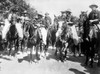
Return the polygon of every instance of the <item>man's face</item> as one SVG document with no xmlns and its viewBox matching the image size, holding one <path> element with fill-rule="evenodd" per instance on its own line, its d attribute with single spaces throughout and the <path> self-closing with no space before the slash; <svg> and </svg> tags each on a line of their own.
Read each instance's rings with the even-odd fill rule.
<svg viewBox="0 0 100 74">
<path fill-rule="evenodd" d="M 66 17 L 66 13 L 62 13 L 62 17 Z"/>
<path fill-rule="evenodd" d="M 45 13 L 45 17 L 48 17 L 50 15 L 46 14 Z"/>
<path fill-rule="evenodd" d="M 95 7 L 90 8 L 93 10 L 91 11 L 94 11 L 98 8 Z"/>
<path fill-rule="evenodd" d="M 71 13 L 67 13 L 67 17 L 70 17 L 71 15 Z"/>
</svg>

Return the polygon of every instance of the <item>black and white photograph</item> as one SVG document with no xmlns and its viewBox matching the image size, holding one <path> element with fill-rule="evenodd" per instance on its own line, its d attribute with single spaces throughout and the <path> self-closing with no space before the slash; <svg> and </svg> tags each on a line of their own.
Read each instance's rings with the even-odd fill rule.
<svg viewBox="0 0 100 74">
<path fill-rule="evenodd" d="M 0 0 L 0 74 L 100 74 L 100 0 Z"/>
</svg>

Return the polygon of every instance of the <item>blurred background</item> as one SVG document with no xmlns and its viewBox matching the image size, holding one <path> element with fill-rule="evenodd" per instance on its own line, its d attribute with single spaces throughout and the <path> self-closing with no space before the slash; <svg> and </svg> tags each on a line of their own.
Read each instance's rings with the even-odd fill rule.
<svg viewBox="0 0 100 74">
<path fill-rule="evenodd" d="M 46 12 L 48 12 L 53 19 L 53 15 L 55 14 L 56 15 L 60 15 L 61 14 L 60 11 L 62 11 L 66 10 L 70 8 L 72 12 L 73 15 L 78 17 L 81 11 L 88 11 L 89 14 L 90 10 L 89 5 L 93 4 L 97 4 L 99 7 L 98 9 L 100 10 L 100 0 L 26 0 L 27 3 L 31 5 L 31 7 L 33 7 L 43 14 Z"/>
</svg>

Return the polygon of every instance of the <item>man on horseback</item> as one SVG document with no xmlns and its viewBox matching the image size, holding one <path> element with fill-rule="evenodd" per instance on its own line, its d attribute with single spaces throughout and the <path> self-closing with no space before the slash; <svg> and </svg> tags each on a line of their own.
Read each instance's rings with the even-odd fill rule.
<svg viewBox="0 0 100 74">
<path fill-rule="evenodd" d="M 47 29 L 52 23 L 51 19 L 49 15 L 49 13 L 45 13 L 44 22 L 45 28 Z"/>
<path fill-rule="evenodd" d="M 95 4 L 93 4 L 89 6 L 92 10 L 89 14 L 88 18 L 89 22 L 89 26 L 88 26 L 90 29 L 90 26 L 98 25 L 100 21 L 100 11 L 97 10 L 98 6 Z"/>
<path fill-rule="evenodd" d="M 92 10 L 89 15 L 89 19 L 90 23 L 95 24 L 99 24 L 100 16 L 100 11 L 97 10 L 98 6 L 94 4 L 92 5 L 90 5 L 90 7 Z"/>
<path fill-rule="evenodd" d="M 87 50 L 86 48 L 86 60 L 85 64 L 88 65 L 89 57 L 91 59 L 90 66 L 93 67 L 93 59 L 96 51 L 97 53 L 99 52 L 95 50 L 99 48 L 98 47 L 99 45 L 97 44 L 100 43 L 99 41 L 98 43 L 98 36 L 97 38 L 96 35 L 97 37 L 96 33 L 97 35 L 96 29 L 99 29 L 98 25 L 100 21 L 100 11 L 97 10 L 98 6 L 95 4 L 93 4 L 89 6 L 92 10 L 89 14 L 88 18 L 86 19 L 88 20 L 86 25 L 85 23 L 84 26 L 85 30 L 84 28 L 84 34 L 87 34 L 85 35 L 86 41 L 88 41 L 89 42 L 87 46 L 89 46 Z"/>
<path fill-rule="evenodd" d="M 92 10 L 89 15 L 90 26 L 91 25 L 96 26 L 98 30 L 100 30 L 99 24 L 100 26 L 99 21 L 100 23 L 100 11 L 97 10 L 98 6 L 94 4 L 92 5 L 90 5 L 90 7 Z M 99 57 L 98 60 L 98 66 L 100 66 L 100 48 L 99 50 L 100 46 L 99 48 L 100 44 L 99 35 L 98 35 L 97 42 L 97 46 L 96 47 L 97 51 L 95 52 L 97 52 Z M 98 32 L 97 34 L 99 34 L 99 31 Z"/>
<path fill-rule="evenodd" d="M 72 13 L 70 9 L 67 9 L 66 12 L 66 21 L 68 25 L 72 25 L 75 24 L 74 18 L 71 13 Z"/>
<path fill-rule="evenodd" d="M 70 36 L 68 40 L 68 49 L 70 47 L 72 51 L 74 54 L 75 57 L 75 48 L 77 47 L 78 52 L 79 51 L 78 47 L 80 38 L 78 35 L 76 27 L 77 25 L 77 20 L 79 19 L 71 14 L 72 13 L 70 9 L 67 9 L 66 12 L 66 22 L 65 20 L 66 23 L 65 28 L 66 26 L 69 30 L 68 29 L 68 33 L 70 33 Z M 73 48 L 73 49 L 72 50 L 72 48 Z"/>
<path fill-rule="evenodd" d="M 59 17 L 58 18 L 64 21 L 66 20 L 66 11 L 61 11 L 61 16 Z"/>
</svg>

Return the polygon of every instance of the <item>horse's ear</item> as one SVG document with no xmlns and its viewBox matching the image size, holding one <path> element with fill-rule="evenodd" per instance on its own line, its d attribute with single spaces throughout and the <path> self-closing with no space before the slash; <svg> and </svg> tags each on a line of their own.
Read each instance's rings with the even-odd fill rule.
<svg viewBox="0 0 100 74">
<path fill-rule="evenodd" d="M 85 12 L 88 13 L 88 10 Z"/>
<path fill-rule="evenodd" d="M 53 16 L 56 18 L 56 15 Z"/>
</svg>

